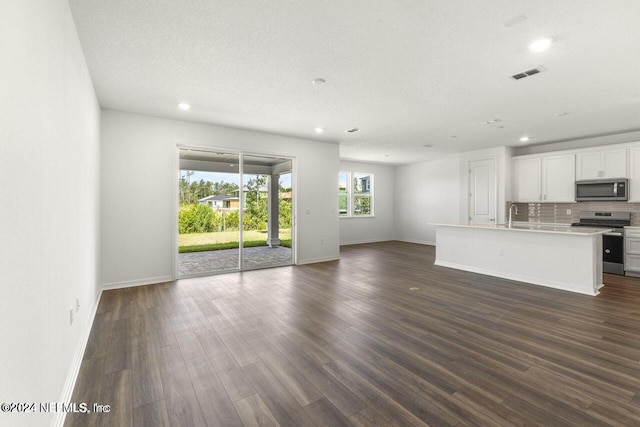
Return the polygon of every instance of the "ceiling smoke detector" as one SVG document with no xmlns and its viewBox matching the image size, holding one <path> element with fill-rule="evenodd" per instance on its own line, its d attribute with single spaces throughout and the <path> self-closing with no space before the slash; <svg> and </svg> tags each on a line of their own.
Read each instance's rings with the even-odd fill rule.
<svg viewBox="0 0 640 427">
<path fill-rule="evenodd" d="M 349 129 L 348 129 L 343 132 L 348 133 L 352 134 L 355 133 L 362 131 L 358 128 L 351 128 Z"/>
<path fill-rule="evenodd" d="M 525 15 L 520 15 L 511 19 L 503 24 L 504 28 L 510 29 L 515 26 L 519 24 L 524 22 L 527 18 Z"/>
<path fill-rule="evenodd" d="M 539 73 L 546 70 L 542 67 L 536 67 L 513 75 L 510 77 L 515 80 L 519 80 Z"/>
</svg>

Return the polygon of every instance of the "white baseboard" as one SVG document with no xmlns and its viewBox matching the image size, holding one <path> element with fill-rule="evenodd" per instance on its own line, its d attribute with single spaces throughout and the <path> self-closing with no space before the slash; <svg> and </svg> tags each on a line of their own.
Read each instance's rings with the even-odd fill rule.
<svg viewBox="0 0 640 427">
<path fill-rule="evenodd" d="M 424 240 L 416 239 L 407 239 L 397 238 L 393 240 L 395 240 L 403 242 L 419 244 L 424 245 L 435 246 L 437 242 L 433 241 Z"/>
<path fill-rule="evenodd" d="M 522 277 L 517 275 L 490 270 L 486 269 L 443 261 L 435 260 L 434 265 L 465 271 L 516 281 L 521 282 L 524 284 L 530 284 L 567 291 L 593 296 L 598 295 L 600 292 L 590 293 L 582 289 L 579 289 L 567 284 L 559 282 L 536 280 L 538 279 L 527 277 Z M 598 289 L 602 288 L 605 284 L 600 284 Z"/>
<path fill-rule="evenodd" d="M 97 310 L 102 294 L 102 290 L 101 290 L 92 308 L 82 332 L 81 336 L 73 356 L 72 363 L 68 372 L 67 376 L 61 396 L 57 402 L 70 403 L 75 385 L 91 331 L 95 318 Z M 56 412 L 52 423 L 52 427 L 62 427 L 64 424 L 67 412 L 62 411 Z"/>
<path fill-rule="evenodd" d="M 390 237 L 389 238 L 385 238 L 363 239 L 353 241 L 341 242 L 340 241 L 340 245 L 343 246 L 362 244 L 372 243 L 385 242 L 397 240 L 391 237 Z"/>
<path fill-rule="evenodd" d="M 296 265 L 301 265 L 317 263 L 323 262 L 334 261 L 338 260 L 341 258 L 339 256 L 335 257 L 336 256 L 329 256 L 331 257 L 315 258 L 313 259 L 299 260 Z"/>
<path fill-rule="evenodd" d="M 128 281 L 107 283 L 101 285 L 102 290 L 108 290 L 117 289 L 155 284 L 173 281 L 176 280 L 171 276 L 161 276 L 155 277 Z"/>
</svg>

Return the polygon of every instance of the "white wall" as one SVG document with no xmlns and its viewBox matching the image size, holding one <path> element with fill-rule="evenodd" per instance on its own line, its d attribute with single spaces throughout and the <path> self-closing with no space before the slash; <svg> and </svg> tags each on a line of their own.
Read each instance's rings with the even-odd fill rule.
<svg viewBox="0 0 640 427">
<path fill-rule="evenodd" d="M 298 244 L 297 249 L 297 260 L 299 264 L 339 258 L 338 191 L 338 145 L 255 132 L 151 117 L 127 113 L 103 110 L 101 126 L 101 204 L 101 283 L 108 287 L 151 283 L 172 279 L 174 271 L 175 241 L 175 195 L 177 191 L 177 143 L 201 147 L 280 155 L 295 157 L 296 183 Z"/>
<path fill-rule="evenodd" d="M 395 210 L 394 195 L 395 188 L 394 184 L 395 174 L 393 166 L 369 163 L 340 161 L 340 171 L 363 172 L 369 172 L 374 174 L 374 217 L 340 217 L 340 245 L 385 241 L 395 239 L 394 220 L 394 214 Z"/>
<path fill-rule="evenodd" d="M 510 190 L 510 169 L 511 149 L 504 147 L 494 148 L 463 153 L 443 159 L 395 167 L 395 232 L 397 240 L 435 245 L 435 224 L 464 224 L 468 222 L 468 167 L 470 161 L 493 158 L 496 162 L 497 199 L 496 204 L 496 217 L 499 223 L 504 217 L 505 199 Z"/>
<path fill-rule="evenodd" d="M 99 108 L 69 8 L 67 0 L 21 0 L 0 2 L 0 128 L 0 273 L 0 336 L 0 401 L 5 402 L 56 402 L 63 398 L 66 381 L 84 341 L 82 337 L 98 295 L 97 279 L 99 162 Z M 0 414 L 0 425 L 49 425 L 55 414 Z M 80 297 L 81 306 L 74 323 L 70 326 L 69 309 L 75 306 L 76 295 Z"/>
<path fill-rule="evenodd" d="M 461 220 L 460 215 L 460 194 L 462 186 L 460 168 L 461 162 L 458 156 L 443 159 L 401 166 L 397 166 L 395 172 L 395 231 L 396 239 L 410 242 L 435 245 L 435 223 L 459 224 Z"/>
</svg>

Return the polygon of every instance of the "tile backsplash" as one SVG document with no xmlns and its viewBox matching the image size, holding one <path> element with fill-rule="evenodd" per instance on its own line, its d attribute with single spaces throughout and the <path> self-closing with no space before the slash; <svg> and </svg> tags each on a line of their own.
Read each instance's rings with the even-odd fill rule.
<svg viewBox="0 0 640 427">
<path fill-rule="evenodd" d="M 631 212 L 631 226 L 640 226 L 640 203 L 612 202 L 580 202 L 578 203 L 515 203 L 519 213 L 514 217 L 514 221 L 529 222 L 552 223 L 568 224 L 579 221 L 580 212 L 585 211 L 610 211 L 614 212 L 618 211 Z M 505 223 L 508 219 L 508 212 L 511 202 L 507 202 L 505 211 L 507 216 Z"/>
</svg>

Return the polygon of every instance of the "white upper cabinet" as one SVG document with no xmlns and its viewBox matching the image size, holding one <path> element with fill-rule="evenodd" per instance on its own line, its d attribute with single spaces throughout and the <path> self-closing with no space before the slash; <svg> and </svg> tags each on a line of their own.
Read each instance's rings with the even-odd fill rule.
<svg viewBox="0 0 640 427">
<path fill-rule="evenodd" d="M 513 168 L 514 178 L 513 185 L 515 202 L 575 202 L 575 154 L 557 154 L 550 155 L 514 157 Z"/>
<path fill-rule="evenodd" d="M 583 151 L 576 154 L 576 180 L 586 180 L 612 178 L 623 178 L 628 176 L 627 171 L 627 147 L 616 147 L 603 149 Z"/>
<path fill-rule="evenodd" d="M 575 202 L 575 154 L 564 154 L 560 155 L 543 156 L 542 161 L 542 201 L 547 202 Z"/>
<path fill-rule="evenodd" d="M 629 149 L 629 182 L 628 186 L 629 194 L 629 202 L 640 202 L 640 146 L 636 146 Z"/>
<path fill-rule="evenodd" d="M 515 157 L 513 163 L 513 173 L 514 179 L 513 183 L 514 197 L 514 201 L 519 202 L 537 202 L 541 200 L 541 157 L 531 157 L 519 158 Z"/>
</svg>

